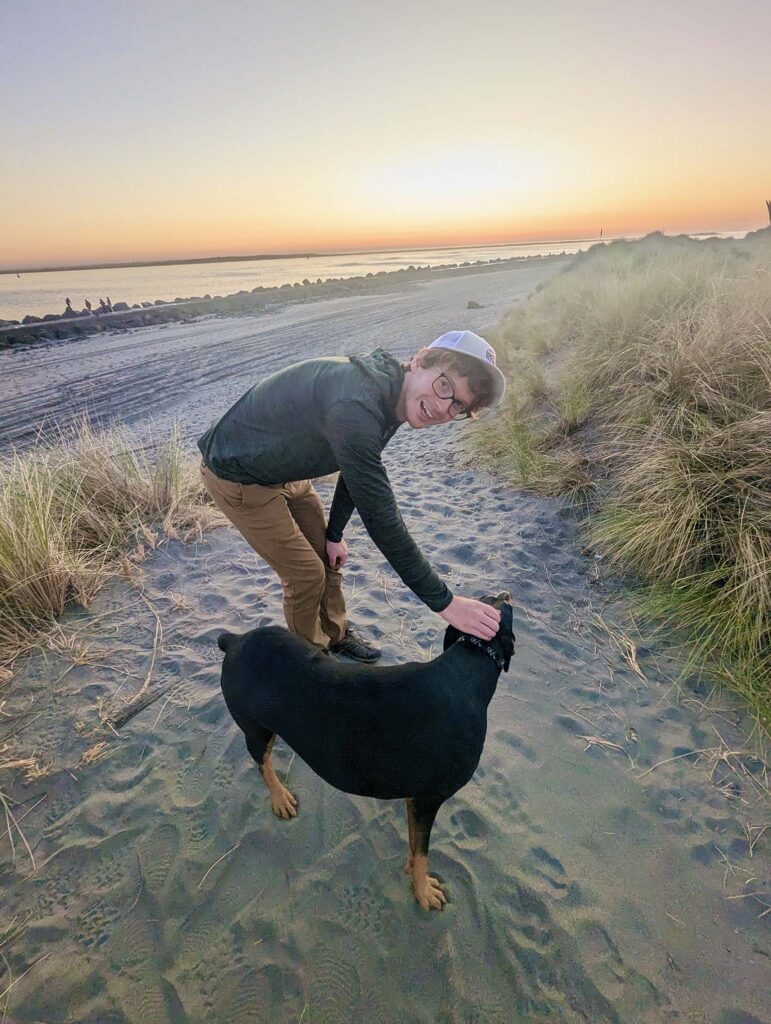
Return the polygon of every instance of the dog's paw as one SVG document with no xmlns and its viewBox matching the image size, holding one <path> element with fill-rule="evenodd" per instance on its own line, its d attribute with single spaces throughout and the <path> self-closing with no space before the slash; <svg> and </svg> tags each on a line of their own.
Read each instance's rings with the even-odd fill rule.
<svg viewBox="0 0 771 1024">
<path fill-rule="evenodd" d="M 427 875 L 420 883 L 416 880 L 413 881 L 415 897 L 422 910 L 428 911 L 429 909 L 442 910 L 447 902 L 447 899 L 437 879 Z"/>
<path fill-rule="evenodd" d="M 297 816 L 297 800 L 289 790 L 282 786 L 280 790 L 271 791 L 271 803 L 274 814 L 278 817 L 286 820 Z"/>
</svg>

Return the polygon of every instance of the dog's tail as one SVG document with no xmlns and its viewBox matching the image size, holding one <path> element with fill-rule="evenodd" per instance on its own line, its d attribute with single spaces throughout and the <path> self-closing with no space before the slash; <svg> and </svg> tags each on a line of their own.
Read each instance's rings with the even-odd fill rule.
<svg viewBox="0 0 771 1024">
<path fill-rule="evenodd" d="M 223 652 L 227 652 L 229 646 L 232 640 L 236 638 L 236 634 L 225 632 L 218 637 L 217 642 L 218 646 Z"/>
</svg>

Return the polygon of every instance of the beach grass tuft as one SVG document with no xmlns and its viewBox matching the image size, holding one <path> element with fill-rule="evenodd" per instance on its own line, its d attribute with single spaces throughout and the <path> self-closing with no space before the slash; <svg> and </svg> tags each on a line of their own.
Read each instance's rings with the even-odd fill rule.
<svg viewBox="0 0 771 1024">
<path fill-rule="evenodd" d="M 502 320 L 493 333 L 509 383 L 506 405 L 495 420 L 479 422 L 472 444 L 518 484 L 545 494 L 564 493 L 592 504 L 587 526 L 592 542 L 613 566 L 642 580 L 646 617 L 689 642 L 688 669 L 711 670 L 743 693 L 767 728 L 771 722 L 771 228 L 740 241 L 660 236 L 593 247 Z M 536 396 L 531 381 L 545 382 Z"/>
<path fill-rule="evenodd" d="M 14 452 L 0 461 L 0 664 L 5 665 L 40 641 L 68 606 L 88 608 L 95 594 L 107 581 L 123 571 L 127 554 L 155 547 L 161 538 L 176 538 L 181 531 L 194 536 L 219 519 L 217 512 L 205 502 L 196 459 L 183 443 L 177 429 L 159 443 L 142 444 L 125 428 L 94 429 L 84 421 L 75 431 L 48 436 L 31 449 Z"/>
</svg>

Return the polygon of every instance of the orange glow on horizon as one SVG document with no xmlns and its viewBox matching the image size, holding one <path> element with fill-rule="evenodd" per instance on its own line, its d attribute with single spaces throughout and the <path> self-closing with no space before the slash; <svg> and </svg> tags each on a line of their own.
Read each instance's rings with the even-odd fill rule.
<svg viewBox="0 0 771 1024">
<path fill-rule="evenodd" d="M 136 5 L 135 18 L 122 18 L 113 5 L 81 0 L 90 28 L 65 5 L 10 4 L 3 20 L 9 44 L 0 71 L 0 81 L 13 99 L 3 123 L 4 166 L 0 212 L 0 269 L 247 255 L 442 247 L 637 235 L 651 232 L 744 231 L 767 224 L 771 135 L 765 131 L 771 68 L 767 55 L 771 8 L 760 5 L 739 18 L 729 6 L 660 2 L 642 16 L 638 3 L 616 0 L 612 14 L 581 5 L 490 0 L 471 16 L 460 2 L 431 0 L 388 18 L 366 5 L 330 9 L 301 0 L 296 5 L 258 5 L 239 0 L 222 11 L 208 4 Z M 92 45 L 95 37 L 122 41 L 120 50 Z"/>
<path fill-rule="evenodd" d="M 181 230 L 177 233 L 166 233 L 158 240 L 123 238 L 122 243 L 99 241 L 70 242 L 65 246 L 45 243 L 39 247 L 28 247 L 28 260 L 11 261 L 9 253 L 0 254 L 0 270 L 119 262 L 167 261 L 229 256 L 263 255 L 324 254 L 389 250 L 405 250 L 560 242 L 598 238 L 601 230 L 605 238 L 638 236 L 660 230 L 668 234 L 735 231 L 744 232 L 765 226 L 759 203 L 755 212 L 745 208 L 687 213 L 674 204 L 662 204 L 661 209 L 646 218 L 635 218 L 621 211 L 615 216 L 583 217 L 572 222 L 548 219 L 512 226 L 480 224 L 465 230 L 453 230 L 449 225 L 432 229 L 394 228 L 374 233 L 361 229 L 324 235 L 287 232 L 273 240 L 262 238 L 252 244 L 239 233 L 230 239 L 220 238 L 208 245 Z"/>
</svg>

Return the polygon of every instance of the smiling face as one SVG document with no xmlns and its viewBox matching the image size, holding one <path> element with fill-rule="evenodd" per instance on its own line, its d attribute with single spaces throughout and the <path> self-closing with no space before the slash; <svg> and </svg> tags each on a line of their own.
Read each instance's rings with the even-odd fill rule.
<svg viewBox="0 0 771 1024">
<path fill-rule="evenodd" d="M 450 406 L 453 399 L 442 399 L 434 392 L 433 383 L 442 373 L 450 381 L 456 399 L 468 407 L 473 407 L 477 399 L 467 379 L 459 374 L 457 370 L 439 365 L 423 366 L 421 361 L 428 349 L 423 349 L 412 358 L 409 371 L 405 376 L 396 410 L 397 418 L 416 429 L 424 428 L 451 421 Z"/>
</svg>

